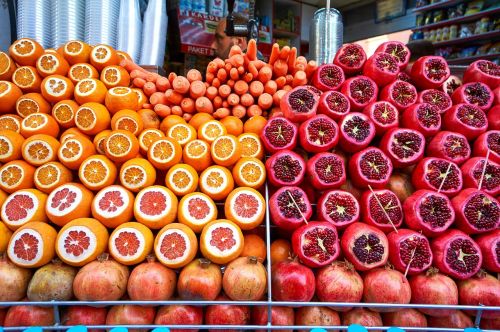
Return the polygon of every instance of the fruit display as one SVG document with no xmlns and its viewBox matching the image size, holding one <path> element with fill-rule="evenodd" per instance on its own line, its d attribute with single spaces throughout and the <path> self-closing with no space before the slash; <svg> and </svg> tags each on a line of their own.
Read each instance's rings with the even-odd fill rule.
<svg viewBox="0 0 500 332">
<path fill-rule="evenodd" d="M 458 87 L 444 58 L 435 56 L 422 57 L 410 66 L 408 49 L 401 42 L 384 42 L 370 58 L 358 44 L 343 44 L 331 64 L 318 65 L 298 55 L 296 48 L 274 46 L 268 62 L 258 60 L 256 44 L 251 41 L 246 52 L 234 45 L 227 60 L 211 60 L 204 74 L 192 69 L 184 76 L 171 73 L 166 77 L 145 71 L 125 54 L 105 45 L 90 46 L 80 41 L 70 41 L 57 50 L 44 50 L 36 41 L 24 38 L 14 42 L 8 53 L 0 53 L 0 282 L 0 301 L 75 301 L 73 306 L 60 307 L 64 325 L 238 325 L 335 326 L 342 325 L 434 327 L 458 328 L 472 326 L 474 311 L 353 307 L 351 303 L 483 305 L 500 307 L 499 255 L 500 235 L 500 132 L 497 123 L 500 101 L 500 67 L 484 59 L 471 64 Z M 54 311 L 25 303 L 6 309 L 3 326 L 53 325 Z M 176 301 L 148 306 L 127 303 L 106 307 L 78 306 L 78 301 L 129 301 Z M 482 312 L 486 325 L 498 328 L 499 310 Z M 313 301 L 319 305 L 301 307 L 301 302 Z M 294 307 L 283 306 L 279 302 L 298 302 Z M 262 301 L 262 305 L 246 305 L 250 301 Z"/>
</svg>

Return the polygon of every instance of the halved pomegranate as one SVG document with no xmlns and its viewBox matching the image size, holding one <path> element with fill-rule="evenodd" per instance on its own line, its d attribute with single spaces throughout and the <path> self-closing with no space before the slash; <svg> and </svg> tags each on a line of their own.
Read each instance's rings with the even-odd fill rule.
<svg viewBox="0 0 500 332">
<path fill-rule="evenodd" d="M 299 128 L 299 141 L 302 148 L 308 152 L 315 153 L 328 151 L 335 147 L 339 140 L 339 128 L 336 122 L 327 116 L 322 114 L 320 114 L 302 123 Z"/>
<path fill-rule="evenodd" d="M 375 136 L 375 128 L 374 124 L 366 114 L 354 112 L 346 115 L 341 121 L 339 126 L 340 132 L 340 137 L 339 144 L 342 149 L 347 152 L 357 152 L 368 146 Z"/>
<path fill-rule="evenodd" d="M 462 174 L 460 168 L 453 162 L 444 159 L 432 157 L 427 157 L 418 163 L 413 172 L 412 178 L 412 182 L 416 189 L 426 189 L 438 191 L 450 197 L 455 196 L 462 188 Z"/>
<path fill-rule="evenodd" d="M 461 86 L 454 91 L 451 97 L 454 104 L 458 104 L 463 103 L 477 106 L 482 110 L 486 112 L 490 109 L 493 103 L 494 98 L 493 93 L 490 88 L 486 84 L 479 82 L 474 82 L 470 83 L 467 83 Z"/>
<path fill-rule="evenodd" d="M 462 85 L 462 80 L 458 77 L 454 75 L 450 75 L 446 81 L 442 84 L 441 90 L 451 97 L 451 96 L 456 89 Z"/>
<path fill-rule="evenodd" d="M 387 85 L 382 89 L 380 93 L 379 100 L 389 102 L 393 105 L 399 110 L 402 111 L 416 103 L 418 97 L 416 88 L 411 84 L 407 82 L 398 80 Z"/>
<path fill-rule="evenodd" d="M 461 170 L 463 175 L 464 188 L 477 188 L 492 196 L 498 196 L 500 193 L 500 165 L 488 159 L 487 165 L 485 165 L 486 161 L 485 157 L 475 157 L 470 159 L 461 166 Z"/>
<path fill-rule="evenodd" d="M 386 186 L 392 173 L 393 168 L 391 160 L 385 155 L 383 151 L 375 147 L 369 147 L 351 156 L 349 163 L 349 172 L 353 184 L 357 187 L 366 189 L 370 186 L 374 188 L 382 188 Z"/>
<path fill-rule="evenodd" d="M 479 156 L 486 157 L 489 149 L 490 151 L 489 159 L 497 163 L 500 163 L 500 130 L 489 130 L 478 137 L 474 143 L 473 148 L 473 156 Z"/>
<path fill-rule="evenodd" d="M 419 92 L 418 96 L 417 103 L 426 103 L 430 104 L 439 108 L 440 113 L 444 113 L 449 110 L 452 106 L 452 100 L 449 95 L 445 92 L 441 90 L 433 89 L 427 89 Z"/>
<path fill-rule="evenodd" d="M 430 137 L 436 135 L 440 131 L 441 127 L 441 120 L 440 111 L 438 107 L 430 104 L 424 103 L 416 104 L 411 106 L 405 110 L 401 118 L 401 123 L 403 127 L 412 129 L 416 130 L 420 132 L 426 137 Z"/>
<path fill-rule="evenodd" d="M 398 66 L 402 69 L 406 68 L 409 62 L 411 55 L 410 51 L 407 46 L 403 43 L 398 41 L 389 41 L 383 43 L 378 46 L 375 52 L 382 52 L 390 54 L 398 59 Z"/>
<path fill-rule="evenodd" d="M 338 234 L 335 226 L 328 222 L 321 222 L 313 221 L 298 228 L 293 232 L 292 241 L 293 250 L 298 256 L 302 263 L 312 268 L 315 268 L 325 266 L 333 262 L 340 255 L 340 250 Z"/>
<path fill-rule="evenodd" d="M 378 88 L 376 83 L 370 78 L 366 76 L 358 76 L 347 79 L 342 85 L 341 88 L 341 93 L 345 95 L 349 99 L 352 111 L 360 111 L 369 104 L 373 102 L 377 99 L 378 92 Z"/>
<path fill-rule="evenodd" d="M 469 188 L 462 191 L 456 196 L 451 201 L 456 217 L 456 226 L 461 230 L 469 234 L 474 234 L 483 233 L 494 230 L 500 227 L 500 204 L 495 198 L 482 191 L 475 188 Z"/>
<path fill-rule="evenodd" d="M 367 60 L 364 66 L 363 71 L 363 75 L 369 77 L 375 81 L 379 87 L 383 87 L 393 81 L 395 81 L 400 70 L 398 58 L 388 53 L 382 52 L 377 52 L 370 56 Z"/>
<path fill-rule="evenodd" d="M 432 265 L 433 256 L 428 239 L 420 233 L 409 229 L 399 229 L 388 234 L 389 250 L 389 262 L 399 271 L 406 274 L 407 270 L 409 275 L 417 274 L 425 271 Z"/>
<path fill-rule="evenodd" d="M 379 190 L 369 190 L 364 192 L 360 200 L 361 212 L 361 217 L 363 222 L 376 227 L 386 233 L 388 233 L 401 226 L 403 219 L 403 212 L 401 203 L 396 195 L 392 191 L 385 189 L 381 189 Z"/>
<path fill-rule="evenodd" d="M 349 225 L 359 220 L 360 210 L 359 204 L 355 197 L 349 192 L 341 190 L 333 190 L 324 193 L 318 200 L 317 209 L 318 218 L 321 220 L 327 221 L 333 224 L 339 229 L 344 229 Z"/>
<path fill-rule="evenodd" d="M 269 203 L 271 220 L 280 228 L 291 231 L 301 226 L 304 222 L 304 217 L 307 221 L 312 215 L 312 208 L 306 193 L 300 187 L 282 187 L 275 192 L 271 197 Z"/>
<path fill-rule="evenodd" d="M 343 82 L 345 81 L 345 77 L 342 68 L 334 64 L 323 64 L 317 68 L 312 78 L 312 84 L 317 88 L 322 91 L 327 91 L 338 90 Z"/>
<path fill-rule="evenodd" d="M 363 49 L 359 44 L 351 43 L 353 44 L 343 44 L 337 52 L 334 58 L 333 63 L 341 67 L 346 75 L 352 75 L 358 73 L 362 70 L 364 65 L 366 61 L 366 54 Z"/>
<path fill-rule="evenodd" d="M 307 86 L 298 86 L 285 94 L 280 102 L 280 108 L 286 118 L 295 123 L 301 123 L 315 116 L 317 110 L 319 99 L 319 95 L 307 88 Z"/>
<path fill-rule="evenodd" d="M 395 128 L 390 130 L 383 136 L 379 146 L 382 151 L 391 159 L 392 163 L 395 168 L 402 168 L 416 164 L 419 161 L 423 158 L 425 146 L 425 138 L 423 134 L 416 130 L 399 128 Z"/>
<path fill-rule="evenodd" d="M 500 273 L 500 228 L 493 231 L 479 236 L 475 238 L 475 239 L 481 250 L 483 257 L 483 267 L 492 273 Z"/>
<path fill-rule="evenodd" d="M 306 166 L 304 159 L 298 154 L 290 150 L 280 150 L 267 159 L 266 164 L 266 170 L 268 175 L 268 179 L 271 184 L 278 187 L 288 185 L 294 186 L 300 184 L 303 180 L 305 174 Z"/>
<path fill-rule="evenodd" d="M 485 60 L 478 60 L 470 64 L 464 74 L 464 83 L 473 82 L 482 82 L 488 85 L 492 90 L 500 86 L 500 66 L 491 61 Z"/>
<path fill-rule="evenodd" d="M 267 152 L 274 153 L 282 149 L 286 149 L 293 150 L 297 143 L 297 139 L 298 131 L 297 126 L 290 121 L 282 117 L 273 117 L 275 118 L 270 118 L 262 130 L 260 137 L 263 144 Z"/>
<path fill-rule="evenodd" d="M 500 104 L 497 105 L 491 108 L 487 115 L 488 122 L 489 126 L 489 130 L 500 130 Z"/>
<path fill-rule="evenodd" d="M 488 121 L 485 113 L 481 109 L 476 106 L 467 104 L 457 104 L 444 114 L 443 119 L 443 128 L 447 130 L 457 132 L 464 135 L 469 140 L 473 140 L 486 131 L 488 127 Z"/>
<path fill-rule="evenodd" d="M 350 112 L 350 103 L 349 99 L 340 92 L 336 91 L 327 91 L 322 94 L 319 101 L 318 109 L 317 113 L 326 115 L 335 121 L 339 121 L 343 116 Z"/>
<path fill-rule="evenodd" d="M 322 152 L 324 153 L 319 153 L 307 161 L 307 172 L 309 176 L 309 179 L 314 188 L 320 190 L 334 189 L 338 188 L 344 184 L 346 180 L 346 172 L 343 159 L 337 155 L 329 152 Z"/>
<path fill-rule="evenodd" d="M 414 83 L 421 89 L 432 89 L 440 87 L 448 78 L 450 75 L 450 70 L 446 61 L 443 57 L 437 56 L 425 56 L 418 59 L 413 65 L 411 71 L 411 76 Z"/>
<path fill-rule="evenodd" d="M 463 164 L 471 156 L 471 148 L 465 136 L 459 133 L 448 131 L 441 131 L 430 140 L 427 149 L 427 156 L 441 158 L 451 161 L 459 165 Z"/>
<path fill-rule="evenodd" d="M 369 117 L 375 125 L 376 135 L 381 136 L 388 131 L 399 126 L 399 113 L 397 109 L 390 103 L 385 101 L 378 101 L 370 104 L 364 108 L 363 113 Z"/>
</svg>

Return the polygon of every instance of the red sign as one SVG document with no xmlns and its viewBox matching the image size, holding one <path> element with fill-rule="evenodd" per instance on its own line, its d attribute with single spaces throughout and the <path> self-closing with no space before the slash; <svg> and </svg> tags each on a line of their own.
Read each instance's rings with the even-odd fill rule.
<svg viewBox="0 0 500 332">
<path fill-rule="evenodd" d="M 199 55 L 210 56 L 214 56 L 214 51 L 211 47 L 214 40 L 214 36 L 217 25 L 221 17 L 189 11 L 179 11 L 178 16 L 179 20 L 181 43 L 181 52 Z"/>
</svg>

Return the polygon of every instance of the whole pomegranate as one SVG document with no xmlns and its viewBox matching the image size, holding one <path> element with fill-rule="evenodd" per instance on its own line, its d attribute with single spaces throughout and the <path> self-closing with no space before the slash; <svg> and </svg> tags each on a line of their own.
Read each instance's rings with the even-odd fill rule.
<svg viewBox="0 0 500 332">
<path fill-rule="evenodd" d="M 482 271 L 475 276 L 466 280 L 461 280 L 457 282 L 459 297 L 459 303 L 462 305 L 479 305 L 481 304 L 487 306 L 500 306 L 500 281 L 496 278 Z M 500 318 L 500 312 L 496 311 L 490 311 L 484 310 L 482 316 L 487 319 L 496 319 Z M 471 315 L 475 315 L 475 312 L 467 312 Z"/>
<path fill-rule="evenodd" d="M 128 305 L 119 305 L 111 307 L 107 315 L 106 322 L 107 325 L 152 325 L 155 317 L 155 308 L 150 306 Z M 142 331 L 146 331 L 148 330 L 136 329 L 130 329 L 129 331 L 137 332 Z"/>
<path fill-rule="evenodd" d="M 131 273 L 127 286 L 127 292 L 131 300 L 156 301 L 163 301 L 168 300 L 171 298 L 175 291 L 177 277 L 174 271 L 164 266 L 160 263 L 155 261 L 153 257 L 148 257 L 148 261 L 136 266 Z"/>
<path fill-rule="evenodd" d="M 274 326 L 294 326 L 295 316 L 293 308 L 281 306 L 273 306 L 271 309 L 271 324 Z M 267 325 L 268 321 L 268 306 L 256 306 L 252 308 L 251 321 L 253 325 Z M 292 332 L 292 330 L 281 330 L 279 331 Z M 267 330 L 256 330 L 262 332 Z"/>
<path fill-rule="evenodd" d="M 249 257 L 240 257 L 229 263 L 226 267 L 223 278 L 223 288 L 226 295 L 231 299 L 237 301 L 257 301 L 261 299 L 265 292 L 267 287 L 267 274 L 264 265 L 258 261 L 257 257 L 251 256 Z"/>
<path fill-rule="evenodd" d="M 0 309 L 0 326 L 3 326 L 4 324 L 5 317 L 7 312 L 6 309 Z"/>
<path fill-rule="evenodd" d="M 312 270 L 296 261 L 289 260 L 280 262 L 273 265 L 271 278 L 273 294 L 272 295 L 276 301 L 310 301 L 314 295 L 315 291 L 315 278 Z"/>
<path fill-rule="evenodd" d="M 56 300 L 63 301 L 71 300 L 73 296 L 73 282 L 77 272 L 76 268 L 63 264 L 59 261 L 57 262 L 48 264 L 38 269 L 31 280 L 28 287 L 27 296 L 30 301 L 49 301 Z"/>
<path fill-rule="evenodd" d="M 26 305 L 19 305 L 10 307 L 6 315 L 4 325 L 5 327 L 28 326 L 50 326 L 54 324 L 54 311 L 52 307 L 45 307 Z"/>
<path fill-rule="evenodd" d="M 0 285 L 2 285 L 0 288 L 0 302 L 7 301 L 18 301 L 24 298 L 26 295 L 27 288 L 32 275 L 31 271 L 28 269 L 22 268 L 15 265 L 9 260 L 6 255 L 4 256 L 0 254 Z"/>
<path fill-rule="evenodd" d="M 198 306 L 176 305 L 168 305 L 159 308 L 154 322 L 155 325 L 201 325 L 203 322 L 203 312 L 202 308 Z M 179 329 L 171 329 L 172 332 L 184 332 L 197 331 L 199 330 Z"/>
<path fill-rule="evenodd" d="M 295 315 L 295 325 L 302 326 L 339 326 L 341 322 L 340 323 L 340 318 L 338 313 L 326 307 L 316 306 L 305 306 L 297 309 Z M 299 332 L 306 332 L 309 330 L 299 330 Z M 339 330 L 337 330 L 330 330 L 335 332 Z"/>
<path fill-rule="evenodd" d="M 219 305 L 212 305 L 207 307 L 205 314 L 205 325 L 247 325 L 250 321 L 250 310 L 248 306 L 238 305 L 228 305 L 223 304 Z M 208 332 L 237 332 L 237 330 L 229 330 L 209 329 Z M 230 301 L 226 296 L 220 296 L 216 299 L 219 301 Z"/>
<path fill-rule="evenodd" d="M 385 313 L 382 318 L 385 326 L 411 327 L 427 327 L 427 320 L 424 314 L 415 309 L 409 308 L 405 309 L 402 309 L 398 311 L 394 312 Z"/>
<path fill-rule="evenodd" d="M 473 327 L 473 322 L 471 318 L 461 311 L 457 310 L 453 310 L 449 315 L 441 317 L 435 317 L 429 316 L 428 321 L 428 326 L 430 327 L 453 328 L 464 329 L 469 327 Z"/>
<path fill-rule="evenodd" d="M 369 303 L 399 303 L 406 304 L 410 303 L 411 297 L 411 289 L 407 279 L 401 272 L 388 268 L 377 268 L 369 271 L 364 275 L 364 280 L 363 301 Z M 370 310 L 385 312 L 397 311 L 399 309 L 385 309 L 373 308 Z"/>
<path fill-rule="evenodd" d="M 86 325 L 86 326 L 93 325 L 106 325 L 107 308 L 103 307 L 79 306 L 69 306 L 64 312 L 61 320 L 63 324 L 67 326 Z M 100 330 L 95 330 L 89 329 L 89 332 L 97 332 Z"/>
<path fill-rule="evenodd" d="M 215 300 L 221 291 L 222 285 L 222 275 L 219 266 L 210 262 L 209 260 L 202 258 L 195 260 L 183 268 L 178 278 L 177 289 L 179 295 L 182 299 L 191 300 Z"/>
<path fill-rule="evenodd" d="M 365 327 L 372 327 L 383 326 L 383 322 L 381 317 L 379 313 L 367 309 L 361 308 L 355 308 L 347 312 L 342 314 L 342 325 L 348 326 L 352 324 L 358 324 Z M 373 331 L 381 332 L 381 330 L 370 330 Z"/>
</svg>

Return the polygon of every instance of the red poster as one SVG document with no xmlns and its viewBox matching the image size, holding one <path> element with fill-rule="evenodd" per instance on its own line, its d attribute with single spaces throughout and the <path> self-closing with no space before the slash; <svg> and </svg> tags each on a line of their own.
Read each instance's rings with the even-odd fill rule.
<svg viewBox="0 0 500 332">
<path fill-rule="evenodd" d="M 181 38 L 181 52 L 198 55 L 213 56 L 215 51 L 210 47 L 213 42 L 216 26 L 221 17 L 189 11 L 180 11 L 179 9 L 178 14 Z"/>
</svg>

